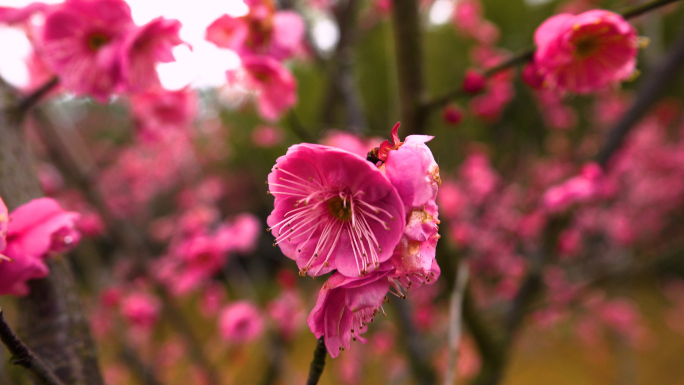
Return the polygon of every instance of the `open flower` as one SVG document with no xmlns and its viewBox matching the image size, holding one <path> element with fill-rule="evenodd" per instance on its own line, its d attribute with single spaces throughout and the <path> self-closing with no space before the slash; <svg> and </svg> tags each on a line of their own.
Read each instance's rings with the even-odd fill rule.
<svg viewBox="0 0 684 385">
<path fill-rule="evenodd" d="M 287 59 L 300 49 L 305 30 L 305 24 L 302 18 L 297 13 L 289 11 L 275 11 L 272 3 L 268 2 L 260 3 L 256 2 L 250 6 L 249 14 L 237 18 L 227 15 L 221 16 L 208 27 L 206 33 L 206 39 L 219 47 L 231 49 L 238 53 L 242 57 L 253 55 L 269 56 L 277 60 Z"/>
<path fill-rule="evenodd" d="M 299 144 L 291 147 L 285 156 L 279 158 L 268 178 L 270 192 L 275 198 L 275 207 L 267 222 L 276 238 L 275 242 L 286 256 L 296 261 L 302 274 L 307 273 L 313 276 L 327 273 L 336 269 L 344 276 L 357 277 L 374 270 L 383 262 L 389 259 L 404 230 L 405 222 L 403 204 L 397 191 L 379 169 L 359 156 L 345 151 L 326 146 L 310 144 Z"/>
<path fill-rule="evenodd" d="M 636 30 L 618 14 L 602 10 L 592 10 L 578 15 L 564 14 L 555 15 L 544 22 L 535 33 L 535 42 L 537 46 L 534 60 L 536 68 L 543 77 L 548 87 L 580 93 L 590 93 L 631 77 L 635 69 L 638 41 Z"/>
<path fill-rule="evenodd" d="M 254 56 L 242 57 L 243 68 L 227 71 L 227 78 L 230 85 L 241 86 L 256 93 L 259 113 L 264 119 L 271 121 L 277 120 L 283 112 L 292 107 L 297 102 L 296 85 L 296 80 L 290 72 L 276 60 L 268 57 Z"/>
<path fill-rule="evenodd" d="M 6 241 L 6 246 L 2 252 L 6 256 L 1 258 L 11 261 L 0 260 L 0 295 L 9 294 L 21 296 L 29 294 L 28 280 L 42 278 L 48 275 L 49 271 L 44 259 L 52 252 L 61 252 L 76 245 L 80 238 L 80 234 L 75 231 L 75 223 L 80 214 L 64 211 L 52 198 L 41 198 L 32 201 L 17 208 L 11 213 L 9 223 L 7 221 L 7 210 L 4 204 L 0 200 L 0 233 L 6 230 L 6 239 L 0 234 L 1 239 Z"/>
<path fill-rule="evenodd" d="M 156 70 L 157 62 L 165 63 L 175 61 L 172 51 L 173 47 L 182 44 L 179 34 L 181 23 L 177 20 L 171 20 L 160 17 L 132 31 L 127 35 L 122 45 L 121 60 L 121 74 L 124 88 L 131 92 L 138 92 L 161 85 Z"/>
<path fill-rule="evenodd" d="M 68 0 L 49 11 L 46 15 L 41 40 L 45 60 L 60 78 L 60 82 L 69 90 L 78 95 L 89 95 L 104 103 L 119 84 L 121 72 L 118 56 L 119 49 L 123 36 L 134 27 L 129 6 L 124 0 Z"/>
<path fill-rule="evenodd" d="M 247 301 L 239 301 L 228 305 L 222 311 L 219 320 L 219 330 L 221 335 L 226 341 L 239 343 L 252 341 L 260 336 L 264 329 L 264 318 L 260 311 L 251 303 Z"/>
</svg>

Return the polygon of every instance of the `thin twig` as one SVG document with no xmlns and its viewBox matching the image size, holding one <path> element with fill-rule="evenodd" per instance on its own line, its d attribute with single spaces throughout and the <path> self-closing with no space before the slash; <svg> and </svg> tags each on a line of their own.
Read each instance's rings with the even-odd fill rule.
<svg viewBox="0 0 684 385">
<path fill-rule="evenodd" d="M 48 93 L 55 87 L 59 84 L 59 79 L 56 75 L 49 80 L 33 92 L 19 102 L 17 106 L 17 110 L 21 117 L 44 96 Z"/>
<path fill-rule="evenodd" d="M 320 337 L 317 341 L 317 344 L 314 353 L 313 359 L 310 366 L 310 369 L 306 385 L 317 385 L 320 378 L 324 369 L 327 352 L 326 345 L 325 347 L 324 337 Z"/>
<path fill-rule="evenodd" d="M 469 268 L 465 261 L 461 260 L 458 267 L 457 274 L 457 278 L 452 292 L 450 304 L 449 333 L 448 362 L 444 381 L 444 385 L 453 385 L 457 377 L 457 370 L 456 370 L 462 327 L 463 299 L 469 276 Z"/>
<path fill-rule="evenodd" d="M 674 44 L 672 49 L 653 70 L 649 73 L 638 91 L 636 99 L 630 108 L 610 130 L 606 141 L 596 158 L 598 163 L 605 167 L 613 154 L 620 148 L 630 130 L 659 98 L 666 87 L 673 82 L 673 77 L 681 70 L 684 63 L 684 29 Z"/>
<path fill-rule="evenodd" d="M 30 350 L 16 335 L 7 323 L 4 318 L 2 309 L 0 307 L 0 339 L 8 349 L 12 355 L 10 362 L 14 365 L 21 366 L 31 371 L 40 382 L 45 385 L 64 385 L 50 369 L 45 364 L 41 359 L 33 354 Z"/>
</svg>

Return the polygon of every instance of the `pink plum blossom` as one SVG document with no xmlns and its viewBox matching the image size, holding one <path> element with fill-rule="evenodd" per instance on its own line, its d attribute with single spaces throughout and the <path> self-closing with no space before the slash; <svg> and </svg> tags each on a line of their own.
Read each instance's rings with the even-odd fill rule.
<svg viewBox="0 0 684 385">
<path fill-rule="evenodd" d="M 600 183 L 603 175 L 599 165 L 591 163 L 585 166 L 579 176 L 572 178 L 560 185 L 551 188 L 543 195 L 543 205 L 551 212 L 563 211 L 571 205 L 575 203 L 586 201 L 595 197 L 600 193 Z"/>
<path fill-rule="evenodd" d="M 311 144 L 299 144 L 291 147 L 285 156 L 279 157 L 268 178 L 270 192 L 275 198 L 275 207 L 267 222 L 276 238 L 275 242 L 287 257 L 295 260 L 301 272 L 316 276 L 336 269 L 345 276 L 356 277 L 374 270 L 383 262 L 390 258 L 404 230 L 405 222 L 403 203 L 396 189 L 380 170 L 358 155 L 330 147 Z"/>
<path fill-rule="evenodd" d="M 233 50 L 243 57 L 254 55 L 267 56 L 279 60 L 287 59 L 299 50 L 304 36 L 305 26 L 303 19 L 297 13 L 289 11 L 276 11 L 270 2 L 256 2 L 251 5 L 249 13 L 241 17 L 235 17 L 224 15 L 215 20 L 206 30 L 206 39 L 219 47 Z"/>
<path fill-rule="evenodd" d="M 262 125 L 255 128 L 252 132 L 251 138 L 254 145 L 258 147 L 264 148 L 268 148 L 273 147 L 279 145 L 283 141 L 284 135 L 283 130 L 279 127 Z"/>
<path fill-rule="evenodd" d="M 134 26 L 128 4 L 122 0 L 66 0 L 65 2 L 52 8 L 47 12 L 40 40 L 46 62 L 58 75 L 64 87 L 78 95 L 90 95 L 99 101 L 105 102 L 121 81 L 121 68 L 119 58 L 119 48 L 123 38 Z"/>
<path fill-rule="evenodd" d="M 150 137 L 157 138 L 159 131 L 171 129 L 181 129 L 190 125 L 196 117 L 197 111 L 197 97 L 194 91 L 188 88 L 172 91 L 166 90 L 160 87 L 152 87 L 143 92 L 132 95 L 130 99 L 130 107 L 135 118 L 138 128 Z"/>
<path fill-rule="evenodd" d="M 242 69 L 226 71 L 229 85 L 239 85 L 256 93 L 259 114 L 266 120 L 275 121 L 287 110 L 297 102 L 296 81 L 290 72 L 276 60 L 269 57 L 251 56 L 242 58 Z"/>
<path fill-rule="evenodd" d="M 373 320 L 384 299 L 389 287 L 387 276 L 391 270 L 384 269 L 376 271 L 368 275 L 356 278 L 346 277 L 338 272 L 332 275 L 323 286 L 319 294 L 317 302 L 307 319 L 307 323 L 317 339 L 323 336 L 328 353 L 334 358 L 338 356 L 340 351 L 350 349 L 351 341 L 358 339 L 365 343 L 367 341 L 361 336 L 367 329 L 367 324 Z"/>
<path fill-rule="evenodd" d="M 33 2 L 22 8 L 16 8 L 10 7 L 0 6 L 0 23 L 11 24 L 25 23 L 31 16 L 37 13 L 41 13 L 46 11 L 49 5 L 41 2 Z"/>
<path fill-rule="evenodd" d="M 485 88 L 487 79 L 479 72 L 475 70 L 470 69 L 466 71 L 463 82 L 463 90 L 468 93 L 477 93 Z"/>
<path fill-rule="evenodd" d="M 122 87 L 129 92 L 139 92 L 154 87 L 159 87 L 160 84 L 156 70 L 157 62 L 165 63 L 175 61 L 172 51 L 173 47 L 183 43 L 179 36 L 181 24 L 178 20 L 171 20 L 160 17 L 148 23 L 129 32 L 126 36 L 121 47 L 121 73 Z"/>
<path fill-rule="evenodd" d="M 558 14 L 546 20 L 535 32 L 535 42 L 537 46 L 534 59 L 535 65 L 544 78 L 547 86 L 554 89 L 579 93 L 588 93 L 600 90 L 631 77 L 635 69 L 638 44 L 636 30 L 618 14 L 602 10 L 591 10 L 578 15 Z"/>
<path fill-rule="evenodd" d="M 264 317 L 254 304 L 247 301 L 238 301 L 227 305 L 221 312 L 219 319 L 219 330 L 221 337 L 228 342 L 240 343 L 249 342 L 260 337 L 263 332 L 264 326 Z"/>
<path fill-rule="evenodd" d="M 159 299 L 149 294 L 141 292 L 134 292 L 121 300 L 121 314 L 131 325 L 142 330 L 151 330 L 159 319 L 161 306 Z"/>
<path fill-rule="evenodd" d="M 75 222 L 78 218 L 79 214 L 65 211 L 51 198 L 41 198 L 32 201 L 15 209 L 9 216 L 9 224 L 7 220 L 6 207 L 0 203 L 0 216 L 4 216 L 5 220 L 0 219 L 0 232 L 6 231 L 6 237 L 0 237 L 6 244 L 4 251 L 0 250 L 11 262 L 0 260 L 0 295 L 8 294 L 23 296 L 29 294 L 28 280 L 42 278 L 48 275 L 49 271 L 44 261 L 50 252 L 63 252 L 69 247 L 75 246 L 81 237 L 74 229 Z"/>
</svg>

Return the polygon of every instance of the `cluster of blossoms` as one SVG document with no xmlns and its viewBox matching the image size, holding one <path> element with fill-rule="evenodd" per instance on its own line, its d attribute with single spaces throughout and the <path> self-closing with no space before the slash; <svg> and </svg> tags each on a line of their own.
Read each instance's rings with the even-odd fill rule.
<svg viewBox="0 0 684 385">
<path fill-rule="evenodd" d="M 327 350 L 335 358 L 340 350 L 349 349 L 352 339 L 362 339 L 367 325 L 381 308 L 391 286 L 401 298 L 409 288 L 435 282 L 440 272 L 435 259 L 439 220 L 435 201 L 441 181 L 437 164 L 425 143 L 433 137 L 418 135 L 408 136 L 404 142 L 398 140 L 398 124 L 392 129 L 392 141 L 386 141 L 368 154 L 368 160 L 354 153 L 324 145 L 302 144 L 292 146 L 285 156 L 279 157 L 268 178 L 269 191 L 275 198 L 275 207 L 267 221 L 278 245 L 285 255 L 296 262 L 302 275 L 317 276 L 333 272 L 321 290 L 316 305 L 307 319 L 310 328 L 317 338 L 324 336 Z"/>
<path fill-rule="evenodd" d="M 45 71 L 56 75 L 65 89 L 79 96 L 86 95 L 91 96 L 101 102 L 106 102 L 113 93 L 135 93 L 160 86 L 156 68 L 156 63 L 173 61 L 172 48 L 183 43 L 178 35 L 182 24 L 176 20 L 157 18 L 142 26 L 136 25 L 132 19 L 130 7 L 124 0 L 68 0 L 54 5 L 33 3 L 25 8 L 4 13 L 5 17 L 0 17 L 0 22 L 24 25 L 35 49 L 34 59 L 38 61 L 32 68 L 37 70 L 35 76 L 45 78 Z"/>
<path fill-rule="evenodd" d="M 46 277 L 50 271 L 44 261 L 54 254 L 64 252 L 75 246 L 80 241 L 80 234 L 75 228 L 75 222 L 80 215 L 76 213 L 65 211 L 51 198 L 42 198 L 33 200 L 17 208 L 10 214 L 4 203 L 0 198 L 0 295 L 10 294 L 17 296 L 23 296 L 29 294 L 28 280 Z"/>
<path fill-rule="evenodd" d="M 539 159 L 530 167 L 531 173 L 508 183 L 491 165 L 484 152 L 474 151 L 462 163 L 456 179 L 446 179 L 442 186 L 439 200 L 442 216 L 448 225 L 448 237 L 467 258 L 474 275 L 470 286 L 480 306 L 491 307 L 508 301 L 515 296 L 529 268 L 525 255 L 536 253 L 551 219 L 564 218 L 543 271 L 547 306 L 535 313 L 533 319 L 541 326 L 553 326 L 576 315 L 576 332 L 586 341 L 594 339 L 603 326 L 615 329 L 636 346 L 647 346 L 649 335 L 634 303 L 621 299 L 610 298 L 586 284 L 616 264 L 630 265 L 642 253 L 664 243 L 672 242 L 670 233 L 681 231 L 681 225 L 674 221 L 673 213 L 680 213 L 684 204 L 684 193 L 682 153 L 682 128 L 679 113 L 671 114 L 668 101 L 662 103 L 636 127 L 605 169 L 592 162 L 578 168 L 567 160 L 572 158 L 568 153 L 557 158 Z M 579 143 L 577 150 L 587 147 L 587 143 Z"/>
<path fill-rule="evenodd" d="M 548 127 L 566 129 L 573 127 L 578 120 L 575 110 L 563 104 L 563 95 L 569 92 L 584 94 L 602 91 L 635 76 L 637 51 L 643 41 L 638 38 L 635 28 L 616 13 L 598 9 L 586 10 L 590 5 L 575 1 L 564 6 L 565 13 L 558 14 L 545 21 L 535 32 L 536 50 L 532 61 L 523 68 L 522 80 L 534 90 L 541 114 Z M 499 38 L 498 28 L 483 17 L 483 8 L 478 0 L 459 1 L 453 12 L 453 24 L 461 35 L 474 41 L 475 45 L 470 52 L 476 68 L 491 68 L 506 59 L 507 53 L 494 47 Z M 463 89 L 467 93 L 480 93 L 471 100 L 469 107 L 470 113 L 488 122 L 498 121 L 504 108 L 514 98 L 513 71 L 503 71 L 486 80 L 480 70 L 469 69 L 464 75 Z M 447 106 L 443 116 L 450 125 L 462 120 L 462 114 L 456 106 Z"/>
<path fill-rule="evenodd" d="M 259 113 L 265 120 L 276 121 L 283 112 L 292 107 L 297 101 L 296 82 L 291 73 L 283 66 L 282 61 L 290 58 L 301 51 L 305 27 L 304 21 L 297 13 L 289 11 L 276 11 L 272 0 L 250 0 L 245 2 L 249 8 L 248 14 L 240 17 L 224 15 L 215 20 L 206 30 L 206 39 L 217 46 L 235 51 L 241 57 L 242 67 L 226 73 L 229 85 L 235 87 L 240 87 L 256 93 Z"/>
</svg>

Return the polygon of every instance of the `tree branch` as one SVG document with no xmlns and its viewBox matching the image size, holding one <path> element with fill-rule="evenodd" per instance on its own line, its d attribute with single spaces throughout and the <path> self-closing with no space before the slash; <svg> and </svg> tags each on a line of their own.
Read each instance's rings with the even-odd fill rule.
<svg viewBox="0 0 684 385">
<path fill-rule="evenodd" d="M 82 311 L 78 291 L 68 261 L 62 258 L 52 258 L 46 261 L 51 273 L 45 278 L 29 281 L 30 295 L 18 299 L 20 314 L 21 335 L 26 344 L 52 369 L 56 376 L 68 384 L 85 385 L 99 385 L 103 383 L 99 368 L 95 346 L 89 331 L 89 325 Z M 13 92 L 0 84 L 0 154 L 0 195 L 11 210 L 43 194 L 32 168 L 32 162 L 24 144 L 19 124 L 22 116 L 11 117 L 7 114 L 16 106 Z"/>
<path fill-rule="evenodd" d="M 21 366 L 31 371 L 40 382 L 45 385 L 65 385 L 56 376 L 45 364 L 41 359 L 33 354 L 15 334 L 5 320 L 3 315 L 3 311 L 0 307 L 0 339 L 8 349 L 12 355 L 10 362 L 14 365 Z"/>
<path fill-rule="evenodd" d="M 422 106 L 424 87 L 422 33 L 420 25 L 418 0 L 403 0 L 392 2 L 396 61 L 399 89 L 399 96 L 402 128 L 408 129 L 407 133 L 418 134 L 425 132 L 426 111 Z"/>
<path fill-rule="evenodd" d="M 672 83 L 674 76 L 681 70 L 684 63 L 684 28 L 678 38 L 672 46 L 672 49 L 653 70 L 649 72 L 639 90 L 636 99 L 633 103 L 630 108 L 610 130 L 605 143 L 596 158 L 597 162 L 605 168 L 612 155 L 619 149 L 631 129 L 644 115 L 649 109 L 659 98 L 667 86 Z"/>
<path fill-rule="evenodd" d="M 307 380 L 306 385 L 317 385 L 320 378 L 324 369 L 327 352 L 326 345 L 325 347 L 324 337 L 320 337 L 317 341 L 316 347 L 314 351 L 314 355 L 310 367 L 309 375 Z"/>
<path fill-rule="evenodd" d="M 486 77 L 490 77 L 506 69 L 525 63 L 534 58 L 535 48 L 531 47 L 514 54 L 507 59 L 496 65 L 485 70 L 482 74 Z M 653 0 L 653 1 L 628 8 L 618 13 L 626 19 L 630 19 L 679 0 Z M 469 95 L 468 93 L 464 92 L 460 84 L 457 88 L 442 95 L 425 101 L 421 105 L 421 109 L 428 110 L 439 108 L 443 106 L 453 99 L 464 96 Z"/>
</svg>

